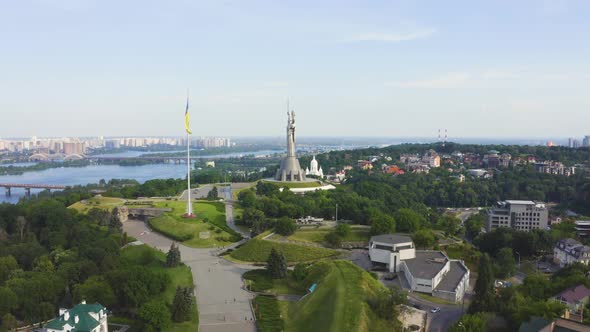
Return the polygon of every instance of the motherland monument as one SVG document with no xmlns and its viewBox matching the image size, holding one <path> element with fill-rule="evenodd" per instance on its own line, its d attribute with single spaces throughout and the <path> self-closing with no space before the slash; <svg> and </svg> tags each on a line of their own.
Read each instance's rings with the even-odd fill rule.
<svg viewBox="0 0 590 332">
<path fill-rule="evenodd" d="M 295 112 L 288 109 L 287 113 L 288 117 L 287 132 L 287 156 L 282 159 L 280 167 L 275 176 L 275 180 L 283 182 L 288 181 L 306 181 L 305 173 L 301 168 L 298 159 L 296 158 L 295 137 Z"/>
</svg>

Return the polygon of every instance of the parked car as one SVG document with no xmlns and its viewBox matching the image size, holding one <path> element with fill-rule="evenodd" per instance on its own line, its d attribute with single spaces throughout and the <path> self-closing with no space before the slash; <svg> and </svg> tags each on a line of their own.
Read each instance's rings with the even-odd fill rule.
<svg viewBox="0 0 590 332">
<path fill-rule="evenodd" d="M 441 310 L 440 307 L 436 307 L 432 309 L 431 308 L 431 313 L 437 313 Z"/>
</svg>

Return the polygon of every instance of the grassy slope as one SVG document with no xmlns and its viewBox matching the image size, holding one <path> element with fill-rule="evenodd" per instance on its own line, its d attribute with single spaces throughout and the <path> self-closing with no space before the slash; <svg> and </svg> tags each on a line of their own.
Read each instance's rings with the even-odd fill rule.
<svg viewBox="0 0 590 332">
<path fill-rule="evenodd" d="M 298 302 L 281 302 L 271 299 L 257 297 L 255 302 L 259 305 L 257 309 L 257 315 L 259 319 L 260 331 L 264 332 L 271 331 L 370 331 L 390 331 L 394 328 L 391 323 L 378 318 L 366 303 L 366 299 L 385 289 L 379 282 L 375 280 L 366 272 L 348 261 L 322 261 L 311 268 L 320 267 L 317 281 L 318 285 L 316 291 Z M 280 307 L 280 314 L 276 314 L 276 307 Z"/>
<path fill-rule="evenodd" d="M 337 251 L 323 248 L 304 246 L 300 245 L 263 240 L 258 238 L 254 238 L 231 253 L 230 256 L 238 260 L 248 262 L 266 262 L 273 247 L 283 253 L 289 263 L 304 261 L 311 261 L 323 258 L 335 256 L 339 254 Z"/>
<path fill-rule="evenodd" d="M 272 279 L 267 269 L 257 269 L 246 272 L 242 275 L 245 280 L 249 290 L 257 292 L 262 292 L 276 295 L 281 294 L 292 294 L 301 295 L 305 294 L 305 287 L 299 283 L 298 283 L 291 277 L 280 279 Z M 290 276 L 292 272 L 288 270 L 289 276 Z"/>
<path fill-rule="evenodd" d="M 93 197 L 82 202 L 82 201 L 75 203 L 68 207 L 76 210 L 81 213 L 87 213 L 90 209 L 95 208 L 106 210 L 111 210 L 117 206 L 123 205 L 125 201 L 124 199 L 108 197 Z"/>
<path fill-rule="evenodd" d="M 171 306 L 177 286 L 190 287 L 194 285 L 191 271 L 187 266 L 183 265 L 173 268 L 167 268 L 164 266 L 165 258 L 165 254 L 159 251 L 144 245 L 138 246 L 128 247 L 122 250 L 121 255 L 125 259 L 136 264 L 142 264 L 145 260 L 145 255 L 153 255 L 154 260 L 145 266 L 157 271 L 164 271 L 169 275 L 171 282 L 162 294 L 157 297 L 162 299 Z M 183 332 L 194 331 L 198 329 L 198 312 L 196 309 L 192 321 L 178 323 L 174 323 L 167 331 Z"/>
<path fill-rule="evenodd" d="M 149 223 L 155 230 L 178 240 L 182 240 L 185 245 L 193 247 L 207 247 L 224 246 L 233 243 L 229 240 L 234 232 L 226 225 L 224 204 L 219 202 L 193 202 L 193 210 L 196 216 L 194 219 L 188 219 L 182 218 L 186 207 L 186 203 L 177 201 L 162 201 L 153 203 L 156 207 L 165 208 L 172 208 L 173 211 L 156 218 L 150 219 Z M 199 239 L 199 232 L 210 232 L 210 237 L 207 239 Z M 204 219 L 209 219 L 207 223 L 203 222 Z"/>
<path fill-rule="evenodd" d="M 300 229 L 292 235 L 288 237 L 289 240 L 307 242 L 321 243 L 324 242 L 325 236 L 333 230 L 326 229 Z M 351 242 L 368 242 L 369 238 L 369 229 L 355 229 L 353 228 L 349 234 L 342 241 Z"/>
</svg>

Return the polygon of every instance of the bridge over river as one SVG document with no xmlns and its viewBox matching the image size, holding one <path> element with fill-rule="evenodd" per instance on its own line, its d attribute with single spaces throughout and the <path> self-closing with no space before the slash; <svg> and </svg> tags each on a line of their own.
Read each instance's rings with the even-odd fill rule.
<svg viewBox="0 0 590 332">
<path fill-rule="evenodd" d="M 66 188 L 66 186 L 60 185 L 38 184 L 31 184 L 9 183 L 0 183 L 0 187 L 4 187 L 6 190 L 6 195 L 9 196 L 11 195 L 11 188 L 24 188 L 26 192 L 27 198 L 28 196 L 29 198 L 31 189 L 35 189 L 58 190 L 62 190 Z"/>
</svg>

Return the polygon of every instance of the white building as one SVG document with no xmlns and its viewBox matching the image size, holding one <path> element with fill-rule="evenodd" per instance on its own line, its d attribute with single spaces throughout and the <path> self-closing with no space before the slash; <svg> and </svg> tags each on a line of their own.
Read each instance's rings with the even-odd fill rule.
<svg viewBox="0 0 590 332">
<path fill-rule="evenodd" d="M 570 238 L 558 240 L 554 248 L 554 254 L 553 258 L 555 263 L 562 267 L 577 262 L 588 265 L 590 261 L 590 247 L 586 246 L 579 242 Z"/>
<path fill-rule="evenodd" d="M 45 327 L 45 331 L 50 332 L 68 332 L 72 331 L 89 332 L 108 332 L 108 313 L 105 307 L 98 303 L 92 304 L 87 304 L 83 301 L 71 309 L 60 309 L 59 313 L 59 317 L 49 322 Z"/>
<path fill-rule="evenodd" d="M 324 176 L 322 168 L 319 166 L 318 162 L 315 158 L 315 154 L 313 157 L 313 158 L 310 163 L 310 167 L 305 169 L 305 175 L 310 175 L 317 176 L 321 178 Z"/>
<path fill-rule="evenodd" d="M 369 256 L 372 263 L 384 264 L 390 272 L 398 272 L 403 273 L 411 290 L 429 294 L 453 302 L 460 302 L 463 298 L 468 287 L 470 271 L 461 260 L 451 260 L 442 251 L 416 250 L 411 237 L 391 234 L 372 236 L 369 245 Z"/>
<path fill-rule="evenodd" d="M 507 201 L 497 202 L 496 206 L 488 211 L 486 227 L 488 232 L 499 227 L 510 227 L 516 230 L 523 231 L 530 231 L 534 229 L 546 229 L 548 226 L 548 210 L 545 204 L 541 203 L 536 203 L 532 201 L 516 200 L 505 200 Z"/>
</svg>

